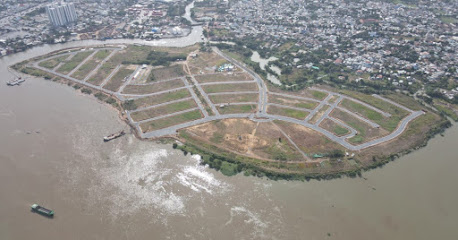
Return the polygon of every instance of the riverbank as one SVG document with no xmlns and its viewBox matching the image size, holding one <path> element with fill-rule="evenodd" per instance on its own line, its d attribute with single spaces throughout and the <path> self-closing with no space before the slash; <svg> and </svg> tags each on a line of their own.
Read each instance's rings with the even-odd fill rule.
<svg viewBox="0 0 458 240">
<path fill-rule="evenodd" d="M 286 92 L 272 86 L 268 91 L 262 80 L 234 60 L 223 55 L 216 49 L 212 52 L 197 52 L 198 46 L 182 48 L 152 48 L 144 46 L 112 44 L 63 49 L 16 64 L 12 68 L 25 73 L 71 86 L 82 93 L 93 95 L 116 109 L 121 119 L 132 127 L 137 137 L 151 139 L 175 136 L 188 145 L 182 148 L 186 152 L 201 152 L 203 162 L 230 175 L 243 171 L 248 175 L 267 176 L 273 179 L 329 179 L 343 175 L 356 176 L 363 170 L 382 165 L 398 155 L 422 145 L 428 138 L 448 126 L 444 119 L 410 99 L 404 99 L 399 95 L 371 96 L 349 91 L 342 91 L 323 86 L 318 86 L 295 93 Z M 248 81 L 233 81 L 242 78 L 222 75 L 216 78 L 208 68 L 229 61 L 240 68 L 238 75 L 255 77 L 258 87 Z M 106 57 L 78 80 L 71 74 L 87 62 L 96 61 L 90 58 L 100 51 L 107 51 Z M 138 64 L 157 64 L 151 60 L 159 53 L 163 59 L 187 59 L 184 63 L 169 67 L 165 66 L 149 70 L 145 66 L 140 68 Z M 247 96 L 237 96 L 237 91 L 258 89 L 259 103 L 251 103 Z M 229 101 L 237 101 L 232 109 L 215 103 L 220 97 Z M 148 83 L 150 76 L 159 72 L 165 79 L 154 77 L 158 82 Z M 258 116 L 249 116 L 255 104 L 260 109 Z M 52 58 L 73 58 L 57 65 Z M 101 75 L 106 79 L 85 81 L 91 76 Z M 120 68 L 133 70 L 118 78 Z M 410 108 L 391 102 L 387 97 L 406 105 Z M 227 91 L 238 90 L 233 94 L 227 99 Z M 66 73 L 59 72 L 65 65 Z M 246 104 L 249 108 L 237 107 Z M 154 86 L 160 86 L 159 93 Z M 214 133 L 212 129 L 220 129 Z M 224 80 L 219 82 L 211 79 Z"/>
</svg>

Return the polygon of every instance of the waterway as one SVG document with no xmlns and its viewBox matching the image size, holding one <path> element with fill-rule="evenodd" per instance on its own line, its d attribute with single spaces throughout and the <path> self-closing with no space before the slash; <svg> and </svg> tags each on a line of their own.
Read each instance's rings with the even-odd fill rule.
<svg viewBox="0 0 458 240">
<path fill-rule="evenodd" d="M 267 59 L 262 58 L 258 52 L 257 51 L 253 51 L 253 53 L 250 59 L 255 62 L 259 63 L 260 68 L 264 71 L 269 62 L 274 61 L 279 59 L 273 56 L 272 56 Z M 269 73 L 267 73 L 267 79 L 272 83 L 281 86 L 282 84 L 280 80 L 275 76 Z M 270 66 L 268 67 L 276 73 L 276 74 L 281 75 L 281 69 L 276 66 Z"/>
<path fill-rule="evenodd" d="M 198 164 L 198 156 L 187 156 L 167 145 L 149 141 L 140 141 L 131 134 L 104 144 L 101 137 L 128 127 L 118 118 L 116 111 L 88 96 L 76 93 L 72 87 L 30 77 L 21 87 L 7 87 L 3 82 L 12 77 L 5 67 L 16 62 L 62 48 L 100 43 L 96 41 L 84 41 L 50 46 L 46 45 L 0 59 L 0 190 L 0 239 L 234 239 L 413 239 L 455 239 L 458 234 L 458 192 L 455 187 L 458 180 L 458 129 L 456 125 L 445 132 L 445 136 L 432 139 L 426 147 L 375 170 L 362 174 L 366 178 L 345 178 L 328 181 L 295 182 L 275 181 L 240 175 L 228 177 Z M 56 211 L 55 219 L 49 219 L 30 212 L 32 203 L 39 203 Z M 180 46 L 192 44 L 192 40 L 184 38 L 146 42 L 150 44 Z"/>
</svg>

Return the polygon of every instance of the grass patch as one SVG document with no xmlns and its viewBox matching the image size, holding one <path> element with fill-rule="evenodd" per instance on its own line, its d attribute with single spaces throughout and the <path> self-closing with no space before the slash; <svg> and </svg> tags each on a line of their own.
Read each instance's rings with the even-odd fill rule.
<svg viewBox="0 0 458 240">
<path fill-rule="evenodd" d="M 269 107 L 268 105 L 267 111 L 269 114 L 286 116 L 289 117 L 301 120 L 302 120 L 310 113 L 303 111 L 301 111 L 293 109 L 279 107 L 270 105 Z"/>
<path fill-rule="evenodd" d="M 321 100 L 325 99 L 326 98 L 328 94 L 327 93 L 315 90 L 311 90 L 311 92 L 314 98 Z"/>
<path fill-rule="evenodd" d="M 77 67 L 78 65 L 90 55 L 95 51 L 85 51 L 83 52 L 79 52 L 73 56 L 70 60 L 66 62 L 56 70 L 59 72 L 63 74 L 67 74 Z"/>
<path fill-rule="evenodd" d="M 202 113 L 198 110 L 194 110 L 196 111 L 192 111 L 180 114 L 174 116 L 156 120 L 151 121 L 140 124 L 140 127 L 144 133 L 172 126 L 191 121 L 196 120 L 202 118 Z"/>
<path fill-rule="evenodd" d="M 256 105 L 253 105 L 249 104 L 247 105 L 227 105 L 223 107 L 222 108 L 218 106 L 217 109 L 220 113 L 220 114 L 224 114 L 243 113 L 251 113 L 255 111 L 256 111 Z"/>
<path fill-rule="evenodd" d="M 53 69 L 60 63 L 64 61 L 64 60 L 68 58 L 68 55 L 65 55 L 58 57 L 47 60 L 39 63 L 38 65 L 41 67 L 47 68 L 49 69 Z"/>
<path fill-rule="evenodd" d="M 206 93 L 210 93 L 227 92 L 231 92 L 250 91 L 257 91 L 257 87 L 256 84 L 252 83 L 243 83 L 239 84 L 224 84 L 206 85 L 202 86 L 202 87 Z"/>
<path fill-rule="evenodd" d="M 383 118 L 382 114 L 371 109 L 363 105 L 347 99 L 344 99 L 341 103 L 342 106 L 349 110 L 353 112 L 358 113 L 363 116 L 370 120 L 377 121 L 379 121 L 383 119 Z"/>
<path fill-rule="evenodd" d="M 184 101 L 168 104 L 166 105 L 153 108 L 142 111 L 132 113 L 131 116 L 133 120 L 138 122 L 143 120 L 157 117 L 163 115 L 165 115 L 197 107 L 197 104 L 192 100 L 186 100 L 188 101 Z"/>
<path fill-rule="evenodd" d="M 167 93 L 157 94 L 159 95 L 150 96 L 133 100 L 132 100 L 135 105 L 135 109 L 159 104 L 171 101 L 189 97 L 191 96 L 188 90 L 187 89 L 184 89 L 180 90 Z M 132 110 L 134 109 L 129 109 Z"/>
<path fill-rule="evenodd" d="M 103 88 L 106 89 L 110 90 L 115 92 L 119 90 L 119 89 L 123 84 L 124 83 L 126 78 L 132 74 L 135 70 L 131 69 L 128 68 L 123 66 L 116 72 Z"/>
<path fill-rule="evenodd" d="M 309 109 L 314 109 L 318 104 L 319 103 L 315 102 L 304 100 L 299 99 L 291 98 L 286 97 L 272 94 L 270 94 L 268 99 L 270 103 L 274 103 L 282 105 L 290 106 L 295 107 Z"/>
<path fill-rule="evenodd" d="M 349 133 L 349 130 L 345 128 L 340 126 L 337 126 L 333 128 L 333 131 L 336 135 L 341 136 L 342 136 Z"/>
<path fill-rule="evenodd" d="M 195 79 L 200 83 L 216 82 L 235 81 L 251 81 L 253 80 L 251 76 L 245 73 L 232 74 L 228 74 L 220 73 L 218 74 L 198 75 L 195 76 Z"/>
<path fill-rule="evenodd" d="M 180 79 L 170 81 L 157 83 L 146 85 L 128 85 L 124 88 L 123 93 L 128 94 L 143 94 L 154 93 L 172 89 L 181 87 L 185 86 L 182 80 Z"/>
<path fill-rule="evenodd" d="M 252 93 L 254 94 L 234 94 L 214 95 L 210 95 L 209 97 L 212 102 L 216 104 L 225 103 L 230 103 L 249 102 L 257 102 L 258 98 L 258 94 Z"/>
</svg>

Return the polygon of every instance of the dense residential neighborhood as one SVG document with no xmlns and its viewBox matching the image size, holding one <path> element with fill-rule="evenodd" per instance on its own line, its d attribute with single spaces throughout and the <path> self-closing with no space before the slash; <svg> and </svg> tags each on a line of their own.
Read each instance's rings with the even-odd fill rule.
<svg viewBox="0 0 458 240">
<path fill-rule="evenodd" d="M 348 0 L 325 0 L 321 1 L 285 0 L 196 0 L 190 14 L 194 19 L 205 27 L 204 34 L 210 41 L 227 41 L 238 42 L 239 52 L 249 56 L 252 51 L 257 51 L 261 57 L 276 57 L 265 71 L 279 78 L 284 87 L 301 88 L 306 85 L 320 83 L 347 84 L 353 88 L 362 88 L 366 91 L 377 89 L 402 90 L 415 94 L 431 102 L 430 97 L 438 96 L 447 101 L 455 102 L 458 95 L 457 49 L 458 43 L 457 13 L 458 3 L 453 1 L 374 0 L 370 1 Z M 185 9 L 192 1 L 103 0 L 99 1 L 91 0 L 65 1 L 74 4 L 78 18 L 75 23 L 58 27 L 51 25 L 46 8 L 51 2 L 46 0 L 26 1 L 18 5 L 15 1 L 4 0 L 0 12 L 0 56 L 22 51 L 30 47 L 46 43 L 57 43 L 76 40 L 95 39 L 102 40 L 116 38 L 154 39 L 186 36 L 192 30 L 191 22 L 184 17 Z M 280 71 L 272 71 L 275 67 Z"/>
</svg>

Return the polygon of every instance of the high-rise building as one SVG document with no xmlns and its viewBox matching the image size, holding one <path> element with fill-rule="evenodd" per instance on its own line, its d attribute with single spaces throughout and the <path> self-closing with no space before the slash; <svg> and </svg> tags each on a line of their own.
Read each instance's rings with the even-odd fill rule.
<svg viewBox="0 0 458 240">
<path fill-rule="evenodd" d="M 59 3 L 55 5 L 50 5 L 46 7 L 46 10 L 50 21 L 52 25 L 57 26 L 62 26 L 67 25 L 71 23 L 76 22 L 77 18 L 77 16 L 75 8 L 73 3 Z"/>
</svg>

